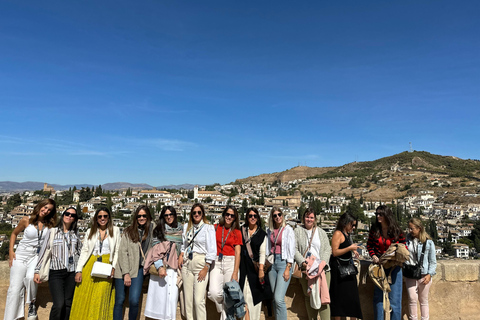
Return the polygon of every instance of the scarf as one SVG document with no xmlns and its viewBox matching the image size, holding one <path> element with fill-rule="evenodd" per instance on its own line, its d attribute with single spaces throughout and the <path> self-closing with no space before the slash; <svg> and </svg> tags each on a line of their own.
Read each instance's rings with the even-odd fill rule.
<svg viewBox="0 0 480 320">
<path fill-rule="evenodd" d="M 195 235 L 200 231 L 204 224 L 203 220 L 201 220 L 200 223 L 196 224 L 193 224 L 193 227 L 188 230 L 187 233 L 187 241 L 186 245 L 188 246 L 185 251 L 185 256 L 188 258 L 190 254 L 193 250 L 194 242 L 192 241 Z"/>
</svg>

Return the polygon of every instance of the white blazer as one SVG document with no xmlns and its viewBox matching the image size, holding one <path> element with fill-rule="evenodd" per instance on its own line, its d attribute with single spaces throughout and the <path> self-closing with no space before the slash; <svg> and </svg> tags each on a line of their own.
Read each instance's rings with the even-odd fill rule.
<svg viewBox="0 0 480 320">
<path fill-rule="evenodd" d="M 89 259 L 94 249 L 97 238 L 98 237 L 94 236 L 90 239 L 87 238 L 90 233 L 90 229 L 88 229 L 85 235 L 81 252 L 77 265 L 76 272 L 82 272 L 83 268 Z M 113 235 L 108 234 L 109 242 L 110 255 L 110 259 L 111 264 L 115 267 L 117 262 L 120 240 L 120 229 L 114 225 L 113 230 Z"/>
<path fill-rule="evenodd" d="M 293 264 L 296 247 L 296 243 L 294 231 L 292 227 L 288 225 L 286 225 L 283 231 L 282 236 L 281 254 L 282 260 L 287 260 L 287 262 Z M 267 256 L 271 253 L 272 244 L 271 241 L 270 236 L 272 232 L 268 227 L 267 232 L 267 248 L 266 252 Z"/>
</svg>

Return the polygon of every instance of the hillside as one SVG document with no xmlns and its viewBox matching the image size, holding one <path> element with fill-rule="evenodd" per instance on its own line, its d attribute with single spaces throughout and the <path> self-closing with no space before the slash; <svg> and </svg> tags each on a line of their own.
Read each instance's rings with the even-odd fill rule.
<svg viewBox="0 0 480 320">
<path fill-rule="evenodd" d="M 480 198 L 464 197 L 465 194 L 480 192 L 480 160 L 465 160 L 450 156 L 437 155 L 422 151 L 404 152 L 372 161 L 350 163 L 339 167 L 320 168 L 296 167 L 285 171 L 239 179 L 234 182 L 239 183 L 267 183 L 291 181 L 297 179 L 305 179 L 297 188 L 304 193 L 321 194 L 352 195 L 372 200 L 388 200 L 402 198 L 408 195 L 413 195 L 422 190 L 433 190 L 435 194 L 444 196 L 444 201 L 448 203 L 458 203 L 467 201 L 473 203 L 480 202 Z"/>
<path fill-rule="evenodd" d="M 259 183 L 266 183 L 281 182 L 292 181 L 298 179 L 305 179 L 309 177 L 317 175 L 321 175 L 333 169 L 330 167 L 324 167 L 326 168 L 314 167 L 298 166 L 282 172 L 278 172 L 269 174 L 262 174 L 257 176 L 253 176 L 242 179 L 238 179 L 234 182 L 235 184 L 248 183 L 254 184 Z"/>
</svg>

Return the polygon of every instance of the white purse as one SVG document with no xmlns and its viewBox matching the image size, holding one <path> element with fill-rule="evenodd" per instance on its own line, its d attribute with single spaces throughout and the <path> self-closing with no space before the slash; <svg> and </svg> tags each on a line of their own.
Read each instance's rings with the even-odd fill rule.
<svg viewBox="0 0 480 320">
<path fill-rule="evenodd" d="M 47 282 L 49 278 L 49 276 L 50 266 L 52 253 L 51 250 L 53 246 L 53 241 L 55 236 L 56 230 L 57 229 L 54 229 L 50 232 L 49 237 L 49 242 L 47 247 L 43 256 L 43 260 L 39 272 L 40 281 L 43 282 Z"/>
<path fill-rule="evenodd" d="M 112 270 L 113 268 L 111 264 L 95 261 L 93 266 L 92 268 L 91 275 L 92 277 L 103 278 L 107 278 L 111 276 Z"/>
</svg>

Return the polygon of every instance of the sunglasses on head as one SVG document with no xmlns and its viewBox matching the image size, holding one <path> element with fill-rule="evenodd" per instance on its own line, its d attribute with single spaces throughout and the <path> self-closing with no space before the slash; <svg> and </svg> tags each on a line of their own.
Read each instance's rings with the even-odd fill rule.
<svg viewBox="0 0 480 320">
<path fill-rule="evenodd" d="M 109 215 L 99 215 L 98 214 L 97 219 L 105 219 L 109 218 Z"/>
<path fill-rule="evenodd" d="M 137 214 L 137 219 L 142 218 L 147 218 L 147 215 L 145 214 L 139 214 L 138 216 Z"/>
<path fill-rule="evenodd" d="M 234 214 L 226 213 L 225 212 L 224 217 L 236 218 L 235 217 L 235 215 Z"/>
<path fill-rule="evenodd" d="M 167 218 L 171 216 L 173 217 L 175 215 L 172 213 L 168 214 L 164 214 L 164 217 Z"/>
<path fill-rule="evenodd" d="M 248 218 L 253 218 L 258 219 L 258 216 L 255 214 L 250 214 L 249 213 Z"/>
<path fill-rule="evenodd" d="M 75 213 L 66 212 L 65 211 L 64 216 L 69 217 L 76 218 L 77 216 L 77 214 Z"/>
<path fill-rule="evenodd" d="M 202 215 L 202 211 L 201 210 L 199 211 L 192 211 L 192 215 Z"/>
<path fill-rule="evenodd" d="M 275 219 L 275 218 L 283 216 L 282 215 L 282 213 L 277 213 L 279 214 L 273 214 L 273 218 Z"/>
</svg>

